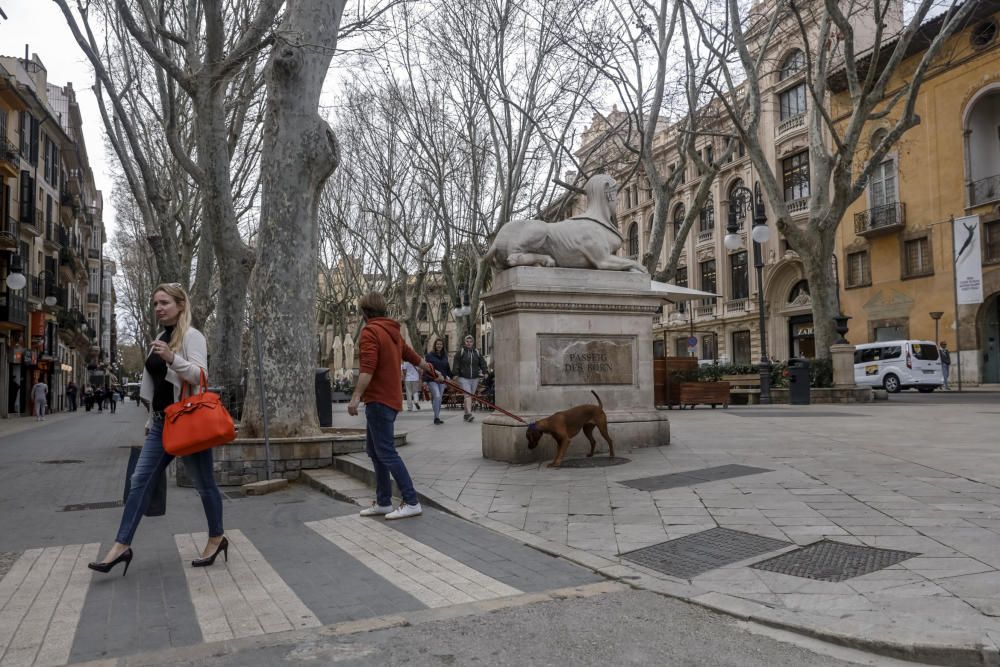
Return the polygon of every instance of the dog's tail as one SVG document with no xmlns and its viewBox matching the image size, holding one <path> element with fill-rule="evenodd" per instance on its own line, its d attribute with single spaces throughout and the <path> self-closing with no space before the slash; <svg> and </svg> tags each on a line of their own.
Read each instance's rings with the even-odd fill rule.
<svg viewBox="0 0 1000 667">
<path fill-rule="evenodd" d="M 603 409 L 603 404 L 600 398 L 596 393 L 595 391 L 591 390 L 591 393 L 594 395 L 598 402 L 599 406 Z"/>
</svg>

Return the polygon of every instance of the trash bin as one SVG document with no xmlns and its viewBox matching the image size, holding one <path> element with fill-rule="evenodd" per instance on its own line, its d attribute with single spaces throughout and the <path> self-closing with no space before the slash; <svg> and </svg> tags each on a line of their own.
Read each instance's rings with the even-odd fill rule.
<svg viewBox="0 0 1000 667">
<path fill-rule="evenodd" d="M 788 364 L 789 376 L 789 402 L 793 405 L 810 405 L 810 364 L 808 360 L 796 358 L 789 360 Z"/>
<path fill-rule="evenodd" d="M 329 368 L 321 368 L 316 370 L 315 382 L 316 392 L 316 404 L 319 423 L 320 427 L 333 427 L 332 390 L 329 372 Z"/>
</svg>

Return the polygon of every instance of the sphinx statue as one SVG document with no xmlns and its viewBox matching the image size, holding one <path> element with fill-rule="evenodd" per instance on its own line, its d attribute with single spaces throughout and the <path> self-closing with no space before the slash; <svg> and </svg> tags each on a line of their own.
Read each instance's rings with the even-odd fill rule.
<svg viewBox="0 0 1000 667">
<path fill-rule="evenodd" d="M 588 206 L 583 213 L 551 224 L 541 220 L 512 220 L 500 228 L 486 256 L 500 270 L 518 266 L 532 266 L 627 271 L 647 273 L 645 267 L 637 261 L 614 255 L 625 241 L 615 225 L 615 213 L 617 197 L 617 184 L 613 178 L 602 173 L 589 178 L 584 187 Z"/>
</svg>

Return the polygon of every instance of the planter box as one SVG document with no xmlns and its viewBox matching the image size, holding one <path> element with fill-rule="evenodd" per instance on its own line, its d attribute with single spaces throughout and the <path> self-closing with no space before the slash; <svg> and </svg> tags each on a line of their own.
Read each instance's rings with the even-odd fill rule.
<svg viewBox="0 0 1000 667">
<path fill-rule="evenodd" d="M 679 391 L 679 403 L 682 407 L 700 404 L 711 405 L 714 409 L 718 404 L 728 408 L 730 400 L 730 382 L 685 382 L 680 384 Z"/>
</svg>

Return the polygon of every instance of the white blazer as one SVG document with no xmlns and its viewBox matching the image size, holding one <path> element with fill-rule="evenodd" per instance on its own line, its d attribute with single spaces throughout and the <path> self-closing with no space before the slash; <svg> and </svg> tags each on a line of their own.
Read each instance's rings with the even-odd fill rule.
<svg viewBox="0 0 1000 667">
<path fill-rule="evenodd" d="M 183 382 L 188 383 L 190 393 L 200 393 L 200 372 L 205 369 L 207 379 L 207 346 L 205 338 L 201 332 L 193 328 L 189 328 L 185 335 L 179 352 L 175 353 L 173 362 L 167 365 L 166 380 L 173 385 L 174 393 L 174 402 L 180 400 L 180 394 Z M 139 396 L 151 404 L 154 392 L 153 380 L 144 364 Z"/>
</svg>

